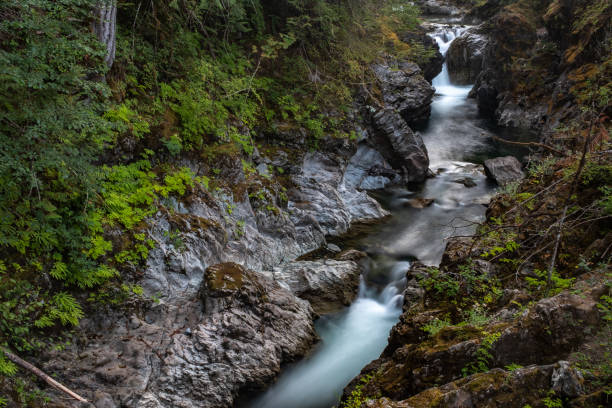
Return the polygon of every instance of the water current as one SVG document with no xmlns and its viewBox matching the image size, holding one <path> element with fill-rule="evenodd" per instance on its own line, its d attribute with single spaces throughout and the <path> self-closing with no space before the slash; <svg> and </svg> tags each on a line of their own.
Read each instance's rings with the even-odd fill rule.
<svg viewBox="0 0 612 408">
<path fill-rule="evenodd" d="M 319 319 L 317 329 L 322 341 L 310 357 L 285 370 L 276 384 L 254 402 L 249 408 L 328 408 L 337 405 L 343 389 L 369 362 L 378 357 L 386 345 L 389 332 L 401 314 L 403 287 L 406 273 L 414 259 L 429 265 L 439 265 L 448 237 L 472 233 L 476 223 L 483 220 L 487 202 L 496 187 L 485 177 L 477 163 L 498 153 L 490 141 L 491 127 L 479 116 L 475 101 L 467 98 L 471 86 L 456 86 L 450 83 L 447 67 L 444 63 L 443 71 L 432 81 L 436 90 L 431 117 L 426 127 L 420 130 L 430 156 L 430 167 L 437 177 L 428 179 L 418 191 L 397 188 L 378 193 L 376 197 L 392 214 L 391 218 L 357 243 L 358 247 L 368 253 L 372 259 L 370 267 L 362 281 L 359 295 L 355 302 L 342 312 Z M 432 34 L 444 55 L 452 42 L 465 29 L 440 26 Z M 412 208 L 408 203 L 415 198 L 434 199 L 433 204 L 423 209 Z"/>
</svg>

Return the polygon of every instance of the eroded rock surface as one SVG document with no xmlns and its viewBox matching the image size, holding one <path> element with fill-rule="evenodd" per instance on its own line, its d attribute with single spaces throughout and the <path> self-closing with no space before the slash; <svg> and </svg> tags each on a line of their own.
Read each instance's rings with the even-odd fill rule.
<svg viewBox="0 0 612 408">
<path fill-rule="evenodd" d="M 359 282 L 362 269 L 358 263 L 353 261 L 344 261 L 327 259 L 319 261 L 304 261 L 294 262 L 278 267 L 266 274 L 282 286 L 290 290 L 298 296 L 309 301 L 316 313 L 327 313 L 339 310 L 344 306 L 348 306 L 356 297 L 359 287 Z"/>
<path fill-rule="evenodd" d="M 269 279 L 232 262 L 208 267 L 198 293 L 185 298 L 180 305 L 159 304 L 141 316 L 135 314 L 115 320 L 85 321 L 86 328 L 98 333 L 95 341 L 82 350 L 74 349 L 65 351 L 49 362 L 45 368 L 52 372 L 61 372 L 74 378 L 73 385 L 83 390 L 97 391 L 95 396 L 100 406 L 113 407 L 231 407 L 238 392 L 263 387 L 278 375 L 281 364 L 297 359 L 307 352 L 317 337 L 312 323 L 313 311 L 308 302 L 295 298 L 291 292 Z"/>
<path fill-rule="evenodd" d="M 394 109 L 381 109 L 373 116 L 374 140 L 380 153 L 388 160 L 395 169 L 400 169 L 405 182 L 421 182 L 425 180 L 427 176 L 429 167 L 429 159 L 427 151 L 421 136 L 417 133 L 413 132 L 401 116 Z"/>
</svg>

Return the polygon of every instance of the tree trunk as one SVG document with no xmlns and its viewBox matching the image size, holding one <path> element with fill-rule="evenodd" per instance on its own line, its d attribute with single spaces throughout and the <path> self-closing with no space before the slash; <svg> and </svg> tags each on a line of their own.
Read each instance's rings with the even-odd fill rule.
<svg viewBox="0 0 612 408">
<path fill-rule="evenodd" d="M 114 61 L 116 48 L 116 19 L 117 5 L 116 0 L 98 0 L 98 4 L 95 8 L 94 32 L 97 37 L 106 47 L 106 52 L 105 61 L 109 68 L 111 67 Z"/>
</svg>

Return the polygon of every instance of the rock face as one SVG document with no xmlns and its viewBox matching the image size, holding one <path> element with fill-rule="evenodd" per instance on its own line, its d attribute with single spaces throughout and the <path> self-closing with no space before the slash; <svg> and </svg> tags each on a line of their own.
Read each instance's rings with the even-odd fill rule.
<svg viewBox="0 0 612 408">
<path fill-rule="evenodd" d="M 520 180 L 525 177 L 521 163 L 514 156 L 507 156 L 486 160 L 484 164 L 486 176 L 497 182 L 500 186 L 504 186 L 512 182 Z"/>
<path fill-rule="evenodd" d="M 337 311 L 344 306 L 348 306 L 355 298 L 358 292 L 361 268 L 355 261 L 322 260 L 320 261 L 307 261 L 293 262 L 287 265 L 275 268 L 271 273 L 265 273 L 275 281 L 301 298 L 308 300 L 316 313 L 327 313 Z"/>
<path fill-rule="evenodd" d="M 422 328 L 435 317 L 439 310 L 421 310 L 411 293 L 406 299 L 410 306 L 405 308 L 399 323 L 392 329 L 388 346 L 381 357 L 364 368 L 361 375 L 376 374 L 362 389 L 368 395 L 379 395 L 398 401 L 407 399 L 421 393 L 435 393 L 437 384 L 453 383 L 463 376 L 463 368 L 475 360 L 482 343 L 480 329 L 472 326 L 451 326 L 443 328 L 433 337 L 427 335 Z M 498 333 L 497 339 L 489 349 L 490 357 L 489 367 L 504 367 L 510 364 L 550 364 L 564 357 L 582 342 L 588 334 L 582 328 L 586 326 L 595 327 L 599 321 L 597 302 L 602 288 L 595 288 L 581 297 L 565 293 L 541 300 L 520 315 L 514 322 L 510 313 L 510 321 L 492 321 L 484 329 L 485 333 Z M 564 372 L 565 365 L 560 364 L 553 379 L 551 379 L 552 370 L 547 372 L 546 382 L 570 394 L 579 392 L 580 377 L 574 372 Z M 409 278 L 427 272 L 418 267 L 409 272 Z M 449 385 L 438 393 L 450 392 L 458 388 L 456 383 Z M 355 379 L 344 392 L 346 397 L 356 384 Z M 467 406 L 480 406 L 475 402 Z M 450 404 L 441 406 L 464 406 Z M 438 405 L 416 405 L 417 407 Z"/>
<path fill-rule="evenodd" d="M 199 292 L 185 299 L 179 307 L 161 304 L 140 317 L 135 314 L 129 318 L 85 323 L 91 330 L 98 329 L 97 343 L 77 355 L 67 351 L 60 354 L 61 359 L 50 361 L 45 368 L 75 376 L 73 383 L 86 390 L 97 390 L 96 399 L 110 407 L 126 406 L 135 407 L 232 407 L 235 396 L 246 389 L 256 389 L 268 383 L 278 374 L 282 363 L 293 361 L 306 353 L 317 338 L 312 322 L 313 312 L 308 302 L 296 298 L 286 289 L 254 272 L 231 262 L 207 267 Z"/>
<path fill-rule="evenodd" d="M 395 69 L 388 65 L 380 64 L 376 64 L 372 67 L 374 72 L 381 84 L 381 89 L 385 106 L 399 112 L 406 122 L 410 125 L 427 120 L 431 111 L 431 102 L 435 91 L 433 87 L 423 78 L 421 70 L 416 64 L 409 62 L 402 62 L 400 61 Z"/>
<path fill-rule="evenodd" d="M 413 132 L 399 114 L 394 110 L 388 108 L 379 110 L 373 117 L 374 141 L 380 152 L 389 162 L 396 169 L 400 169 L 405 182 L 423 182 L 427 176 L 429 165 L 429 158 L 426 148 L 420 135 Z"/>
<path fill-rule="evenodd" d="M 431 36 L 430 37 L 424 28 L 418 30 L 416 33 L 412 32 L 401 33 L 401 41 L 411 44 L 415 43 L 423 45 L 426 51 L 431 53 L 434 55 L 426 61 L 418 63 L 423 73 L 423 77 L 430 82 L 441 72 L 444 61 L 444 56 L 440 53 L 438 44 Z"/>
<path fill-rule="evenodd" d="M 325 236 L 344 233 L 352 222 L 382 217 L 387 214 L 374 199 L 345 181 L 345 170 L 355 147 L 332 139 L 337 145 L 323 147 L 320 151 L 289 158 L 291 153 L 276 152 L 272 159 L 264 157 L 270 153 L 258 152 L 258 163 L 283 168 L 292 182 L 284 204 L 274 197 L 270 179 L 263 177 L 261 183 L 249 186 L 267 197 L 263 203 L 248 194 L 241 161 L 220 162 L 221 178 L 231 184 L 231 189 L 225 188 L 211 192 L 203 189 L 194 190 L 181 201 L 172 200 L 148 221 L 147 236 L 156 243 L 136 282 L 144 289 L 144 296 L 126 310 L 101 309 L 80 323 L 77 340 L 61 353 L 51 352 L 38 362 L 47 372 L 60 374 L 62 382 L 100 407 L 111 408 L 123 406 L 148 408 L 177 407 L 231 407 L 237 395 L 262 388 L 272 382 L 283 364 L 297 359 L 308 351 L 316 338 L 313 326 L 314 312 L 308 301 L 299 298 L 285 286 L 265 277 L 265 271 L 273 270 L 285 276 L 299 271 L 290 261 L 325 244 Z M 348 256 L 345 260 L 323 263 L 301 275 L 305 296 L 317 304 L 319 294 L 327 296 L 319 303 L 329 308 L 349 301 L 356 292 L 359 276 L 358 257 Z M 199 166 L 186 162 L 196 173 Z"/>
<path fill-rule="evenodd" d="M 547 392 L 555 383 L 555 373 L 564 362 L 559 362 L 558 364 L 538 366 L 534 365 L 509 372 L 502 369 L 494 369 L 487 373 L 476 374 L 439 387 L 434 387 L 405 400 L 396 402 L 385 398 L 370 401 L 366 404 L 366 408 L 421 408 L 428 407 L 451 408 L 474 408 L 478 407 L 497 408 L 522 408 L 526 406 L 538 406 L 541 401 L 547 397 Z M 516 390 L 525 390 L 521 393 L 517 393 Z M 571 369 L 574 374 L 579 375 L 575 370 Z"/>
<path fill-rule="evenodd" d="M 580 115 L 572 90 L 584 89 L 596 75 L 609 75 L 609 68 L 599 68 L 609 53 L 605 40 L 612 12 L 612 5 L 601 3 L 600 8 L 596 10 L 592 8 L 593 2 L 586 0 L 567 1 L 549 0 L 508 5 L 505 1 L 491 0 L 473 8 L 472 18 L 488 20 L 481 30 L 489 39 L 483 54 L 483 69 L 476 82 L 472 95 L 477 98 L 481 111 L 493 117 L 500 125 L 545 131 L 544 136 L 548 137 L 561 122 Z M 589 25 L 575 26 L 575 21 L 588 21 Z"/>
<path fill-rule="evenodd" d="M 376 201 L 364 192 L 357 191 L 354 185 L 350 183 L 351 177 L 345 177 L 341 169 L 345 166 L 337 162 L 338 158 L 316 152 L 306 154 L 304 158 L 300 173 L 293 178 L 296 188 L 289 192 L 289 209 L 295 225 L 301 225 L 314 231 L 318 231 L 323 235 L 338 235 L 347 231 L 351 222 L 362 220 L 381 218 L 387 214 Z"/>
<path fill-rule="evenodd" d="M 384 188 L 390 184 L 396 184 L 401 182 L 401 176 L 399 172 L 393 169 L 391 165 L 385 159 L 380 152 L 364 143 L 359 145 L 355 154 L 350 160 L 344 175 L 344 181 L 345 185 L 358 189 L 365 190 L 375 190 Z"/>
<path fill-rule="evenodd" d="M 470 28 L 459 37 L 452 42 L 447 52 L 446 57 L 450 79 L 453 84 L 464 85 L 473 84 L 482 70 L 483 64 L 483 53 L 487 43 L 487 39 L 485 35 L 480 34 L 478 28 Z"/>
<path fill-rule="evenodd" d="M 473 5 L 468 1 L 458 0 L 419 0 L 415 2 L 419 7 L 423 15 L 455 17 L 459 19 L 463 16 L 468 8 Z"/>
</svg>

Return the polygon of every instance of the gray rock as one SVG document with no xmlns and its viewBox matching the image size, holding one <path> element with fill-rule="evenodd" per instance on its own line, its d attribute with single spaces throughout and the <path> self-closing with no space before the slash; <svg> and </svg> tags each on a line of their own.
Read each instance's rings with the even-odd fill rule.
<svg viewBox="0 0 612 408">
<path fill-rule="evenodd" d="M 350 304 L 356 297 L 359 286 L 359 278 L 361 274 L 361 268 L 358 263 L 350 260 L 324 260 L 320 261 L 304 261 L 294 262 L 278 267 L 266 274 L 282 286 L 290 290 L 298 296 L 309 301 L 316 312 L 321 314 L 336 311 Z"/>
<path fill-rule="evenodd" d="M 381 189 L 391 184 L 401 182 L 401 176 L 391 166 L 377 150 L 365 144 L 360 144 L 355 153 L 350 159 L 344 174 L 344 184 L 349 187 L 366 190 L 372 190 Z"/>
<path fill-rule="evenodd" d="M 309 228 L 311 233 L 317 234 L 316 230 L 320 231 L 321 235 L 339 235 L 347 231 L 352 222 L 380 218 L 387 214 L 376 201 L 364 192 L 357 191 L 353 185 L 346 182 L 342 170 L 343 166 L 337 162 L 338 158 L 331 157 L 320 152 L 310 152 L 304 158 L 301 173 L 293 177 L 294 184 L 298 187 L 289 192 L 290 201 L 288 207 L 291 217 L 295 224 Z"/>
<path fill-rule="evenodd" d="M 559 361 L 557 366 L 553 371 L 551 379 L 551 389 L 554 390 L 557 395 L 573 398 L 578 396 L 584 393 L 584 386 L 583 388 L 584 379 L 581 373 L 577 370 L 571 367 L 569 362 L 565 361 Z"/>
<path fill-rule="evenodd" d="M 399 62 L 397 67 L 392 67 L 386 64 L 375 64 L 372 68 L 380 82 L 383 99 L 386 108 L 390 108 L 396 110 L 408 124 L 418 123 L 428 119 L 432 107 L 430 107 L 435 91 L 429 82 L 423 76 L 421 70 L 416 63 L 406 62 Z"/>
<path fill-rule="evenodd" d="M 483 53 L 488 41 L 487 37 L 479 33 L 479 28 L 475 27 L 467 30 L 452 42 L 447 52 L 446 57 L 450 79 L 452 83 L 460 85 L 466 85 L 474 83 L 477 77 L 483 69 Z"/>
<path fill-rule="evenodd" d="M 512 182 L 520 180 L 525 177 L 521 163 L 514 156 L 507 156 L 486 160 L 484 164 L 485 172 L 487 177 L 497 182 L 500 186 L 504 186 Z"/>
<path fill-rule="evenodd" d="M 418 133 L 414 133 L 402 118 L 395 110 L 389 109 L 380 109 L 373 117 L 373 126 L 374 130 L 373 141 L 384 158 L 396 169 L 401 170 L 403 178 L 405 182 L 421 182 L 425 180 L 428 174 L 429 162 L 428 153 L 421 137 Z"/>
</svg>

